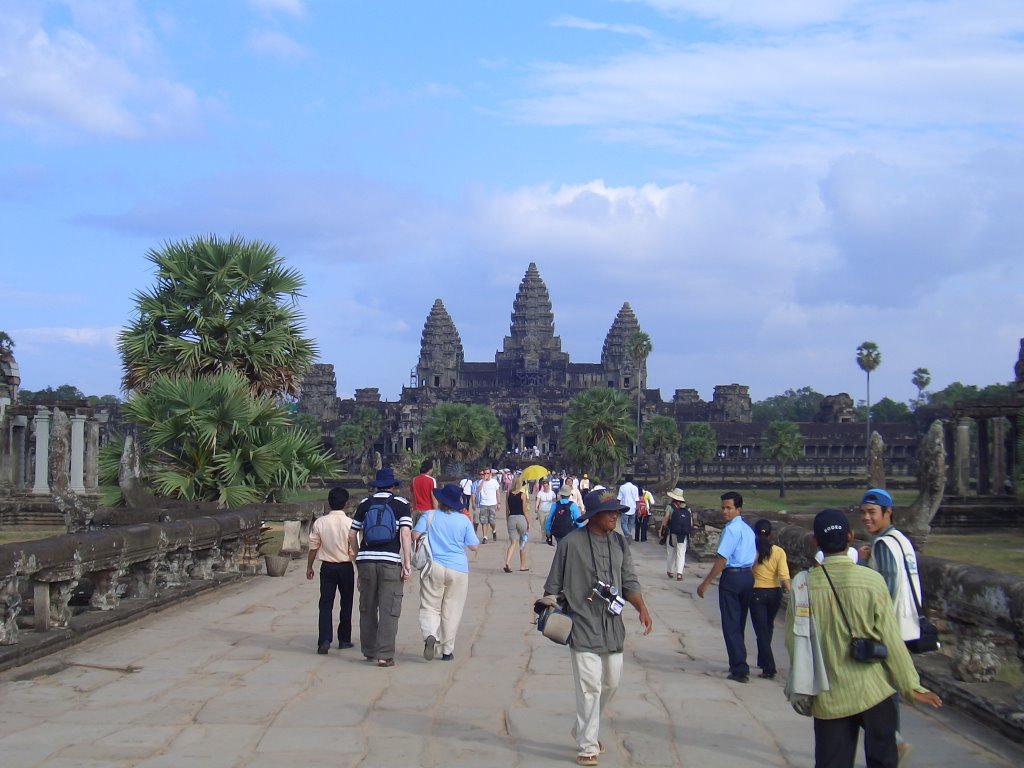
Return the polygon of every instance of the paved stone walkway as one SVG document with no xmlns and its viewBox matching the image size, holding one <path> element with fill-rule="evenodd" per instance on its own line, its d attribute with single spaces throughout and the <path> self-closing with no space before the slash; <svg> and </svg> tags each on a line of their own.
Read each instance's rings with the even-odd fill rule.
<svg viewBox="0 0 1024 768">
<path fill-rule="evenodd" d="M 418 583 L 407 585 L 396 667 L 381 670 L 364 662 L 358 649 L 315 654 L 317 581 L 306 582 L 300 560 L 281 578 L 262 577 L 232 586 L 92 639 L 68 651 L 6 674 L 0 683 L 0 764 L 17 768 L 83 766 L 339 766 L 538 766 L 574 764 L 575 749 L 569 733 L 574 706 L 566 651 L 543 639 L 530 623 L 532 599 L 540 594 L 552 549 L 531 543 L 531 572 L 506 574 L 501 569 L 505 540 L 500 541 L 482 546 L 471 565 L 471 592 L 452 662 L 424 662 L 417 621 Z M 665 579 L 662 549 L 651 543 L 633 546 L 656 631 L 646 639 L 639 634 L 635 611 L 627 606 L 628 636 L 623 684 L 603 722 L 604 766 L 812 766 L 811 720 L 795 715 L 783 699 L 781 681 L 728 682 L 714 590 L 704 602 L 694 595 L 707 566 L 689 564 L 683 583 Z M 913 766 L 1018 766 L 1024 764 L 1024 751 L 950 710 L 922 714 L 904 707 L 904 730 L 916 748 Z M 779 630 L 777 658 L 786 661 Z"/>
</svg>

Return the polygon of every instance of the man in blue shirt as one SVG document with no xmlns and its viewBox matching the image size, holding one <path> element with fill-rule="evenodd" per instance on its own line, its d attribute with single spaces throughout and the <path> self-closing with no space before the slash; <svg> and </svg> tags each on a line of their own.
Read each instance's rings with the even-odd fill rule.
<svg viewBox="0 0 1024 768">
<path fill-rule="evenodd" d="M 749 682 L 749 666 L 746 659 L 745 628 L 753 587 L 752 567 L 756 558 L 755 536 L 753 530 L 742 518 L 742 496 L 736 492 L 727 492 L 721 496 L 721 512 L 727 523 L 721 534 L 716 560 L 710 572 L 697 589 L 698 596 L 703 598 L 706 590 L 715 577 L 721 574 L 719 585 L 719 602 L 723 634 L 729 661 L 728 679 L 742 683 Z"/>
</svg>

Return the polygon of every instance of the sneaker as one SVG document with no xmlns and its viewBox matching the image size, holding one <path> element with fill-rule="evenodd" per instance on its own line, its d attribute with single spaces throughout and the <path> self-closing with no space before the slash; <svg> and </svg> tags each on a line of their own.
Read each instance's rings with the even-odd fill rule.
<svg viewBox="0 0 1024 768">
<path fill-rule="evenodd" d="M 441 656 L 441 660 L 446 661 L 451 661 L 454 659 L 454 655 L 451 653 L 446 653 Z"/>
<path fill-rule="evenodd" d="M 425 640 L 423 654 L 425 660 L 429 661 L 434 659 L 436 648 L 437 640 L 433 635 L 429 635 Z"/>
<path fill-rule="evenodd" d="M 749 683 L 749 676 L 745 675 L 730 673 L 726 679 L 736 682 L 741 683 Z"/>
<path fill-rule="evenodd" d="M 913 745 L 907 742 L 902 742 L 897 745 L 898 757 L 898 762 L 897 764 L 898 768 L 904 768 L 909 762 L 909 758 L 913 751 Z"/>
<path fill-rule="evenodd" d="M 483 535 L 481 544 L 486 544 L 487 542 L 487 537 Z"/>
<path fill-rule="evenodd" d="M 774 679 L 777 673 L 771 672 L 766 672 L 762 671 L 759 676 L 760 678 L 770 680 Z"/>
<path fill-rule="evenodd" d="M 323 644 L 319 644 L 317 648 L 317 653 L 321 655 L 327 655 L 331 644 L 325 643 Z"/>
<path fill-rule="evenodd" d="M 354 647 L 354 643 L 350 642 L 339 641 L 338 645 L 339 649 L 349 649 Z"/>
</svg>

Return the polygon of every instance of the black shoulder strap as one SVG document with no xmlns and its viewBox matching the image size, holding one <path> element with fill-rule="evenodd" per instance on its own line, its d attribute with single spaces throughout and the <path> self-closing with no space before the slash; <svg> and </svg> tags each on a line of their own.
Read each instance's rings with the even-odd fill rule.
<svg viewBox="0 0 1024 768">
<path fill-rule="evenodd" d="M 851 640 L 854 636 L 848 621 L 840 599 L 832 581 L 828 573 L 823 564 L 821 564 L 821 568 L 824 573 L 835 596 L 843 621 L 846 626 L 847 632 L 850 634 Z"/>
</svg>

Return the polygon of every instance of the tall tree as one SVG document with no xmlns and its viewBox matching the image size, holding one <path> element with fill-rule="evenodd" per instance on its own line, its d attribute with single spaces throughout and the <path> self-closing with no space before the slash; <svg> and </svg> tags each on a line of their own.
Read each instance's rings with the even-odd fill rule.
<svg viewBox="0 0 1024 768">
<path fill-rule="evenodd" d="M 246 503 L 281 500 L 281 493 L 300 487 L 314 476 L 331 477 L 339 467 L 322 448 L 319 437 L 291 426 L 287 412 L 269 396 L 254 396 L 248 380 L 236 371 L 226 371 L 217 375 L 191 378 L 161 373 L 152 378 L 146 391 L 136 391 L 123 405 L 124 418 L 139 425 L 141 442 L 150 459 L 147 467 L 153 487 L 159 495 L 194 500 L 211 500 L 231 509 Z"/>
<path fill-rule="evenodd" d="M 442 461 L 463 463 L 474 461 L 486 455 L 496 453 L 505 446 L 505 435 L 500 423 L 492 410 L 484 406 L 458 403 L 443 403 L 433 407 L 424 420 L 421 432 L 421 444 L 426 453 L 439 457 Z"/>
<path fill-rule="evenodd" d="M 637 414 L 636 423 L 637 441 L 634 447 L 634 455 L 638 454 L 640 450 L 641 432 L 641 405 L 643 386 L 641 375 L 647 359 L 653 348 L 649 334 L 638 330 L 630 338 L 627 343 L 627 349 L 636 366 L 637 406 Z"/>
<path fill-rule="evenodd" d="M 619 390 L 608 388 L 594 388 L 577 394 L 571 400 L 569 409 L 563 422 L 563 434 L 562 447 L 569 457 L 590 474 L 618 479 L 628 458 L 627 449 L 629 442 L 636 439 L 635 425 L 631 422 L 629 398 Z"/>
<path fill-rule="evenodd" d="M 10 353 L 15 345 L 15 343 L 11 337 L 4 331 L 0 331 L 0 352 Z"/>
<path fill-rule="evenodd" d="M 903 402 L 897 402 L 888 397 L 884 397 L 872 406 L 871 413 L 872 421 L 876 423 L 881 423 L 908 422 L 913 420 L 913 414 L 907 404 Z"/>
<path fill-rule="evenodd" d="M 682 443 L 682 451 L 685 461 L 695 463 L 698 475 L 700 472 L 702 463 L 710 460 L 715 457 L 717 450 L 717 435 L 709 423 L 703 422 L 687 424 Z"/>
<path fill-rule="evenodd" d="M 780 487 L 779 498 L 785 498 L 786 465 L 803 456 L 804 450 L 802 436 L 796 424 L 786 421 L 774 421 L 769 424 L 765 434 L 763 445 L 763 453 L 776 462 L 780 478 Z"/>
<path fill-rule="evenodd" d="M 867 381 L 867 393 L 866 404 L 867 410 L 865 454 L 866 458 L 870 450 L 871 418 L 870 379 L 871 372 L 877 369 L 881 362 L 881 355 L 878 345 L 871 341 L 864 341 L 856 350 L 856 360 L 859 367 L 866 373 Z"/>
<path fill-rule="evenodd" d="M 664 479 L 666 459 L 677 453 L 681 439 L 675 420 L 667 416 L 657 415 L 650 418 L 643 427 L 643 443 L 648 451 L 658 455 L 659 482 Z"/>
<path fill-rule="evenodd" d="M 777 420 L 785 420 L 797 422 L 812 422 L 819 412 L 824 395 L 810 387 L 806 386 L 795 390 L 790 388 L 782 394 L 770 397 L 752 404 L 752 421 L 757 422 L 769 422 Z"/>
<path fill-rule="evenodd" d="M 931 382 L 931 375 L 929 369 L 920 367 L 913 371 L 912 376 L 912 382 L 918 391 L 918 395 L 916 403 L 918 406 L 924 403 L 924 392 Z"/>
<path fill-rule="evenodd" d="M 317 348 L 307 337 L 296 303 L 304 283 L 297 271 L 287 268 L 273 245 L 234 237 L 226 241 L 212 235 L 169 244 L 146 255 L 156 267 L 156 285 L 149 291 L 136 293 L 136 319 L 120 333 L 119 345 L 123 366 L 123 386 L 126 391 L 145 390 L 159 374 L 193 377 L 235 370 L 247 379 L 254 393 L 295 396 L 302 376 L 316 358 Z"/>
<path fill-rule="evenodd" d="M 334 435 L 334 448 L 337 455 L 345 462 L 351 462 L 363 456 L 365 448 L 362 433 L 357 425 L 350 422 L 338 427 Z"/>
</svg>

